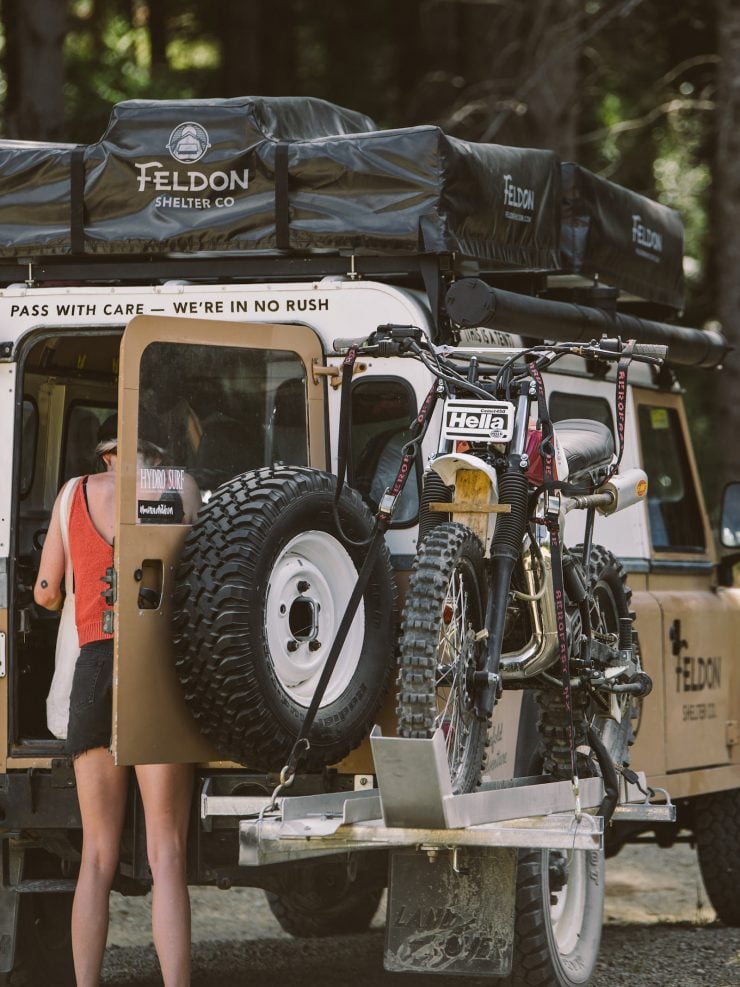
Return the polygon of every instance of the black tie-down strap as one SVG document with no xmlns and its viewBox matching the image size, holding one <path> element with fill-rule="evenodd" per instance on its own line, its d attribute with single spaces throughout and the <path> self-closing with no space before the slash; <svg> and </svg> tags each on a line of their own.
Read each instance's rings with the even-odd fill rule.
<svg viewBox="0 0 740 987">
<path fill-rule="evenodd" d="M 387 490 L 381 502 L 362 566 L 357 581 L 348 601 L 338 629 L 300 730 L 287 761 L 280 774 L 280 784 L 272 795 L 271 807 L 280 789 L 291 786 L 300 761 L 310 748 L 309 735 L 325 692 L 330 680 L 372 571 L 385 533 L 390 525 L 394 509 L 402 493 L 435 407 L 438 391 L 436 383 L 428 393 L 411 426 L 411 436 L 402 450 L 402 458 L 395 481 Z M 350 387 L 357 350 L 353 346 L 345 356 L 343 371 L 338 443 L 337 490 L 335 497 L 335 510 L 343 484 L 349 455 L 351 425 Z"/>
</svg>

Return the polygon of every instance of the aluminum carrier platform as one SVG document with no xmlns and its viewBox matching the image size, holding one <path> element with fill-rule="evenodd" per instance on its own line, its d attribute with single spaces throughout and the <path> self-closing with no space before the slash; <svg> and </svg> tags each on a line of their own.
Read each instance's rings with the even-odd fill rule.
<svg viewBox="0 0 740 987">
<path fill-rule="evenodd" d="M 378 787 L 351 792 L 279 798 L 273 806 L 269 797 L 212 795 L 207 782 L 201 796 L 201 818 L 204 823 L 221 816 L 241 817 L 239 864 L 248 867 L 350 851 L 415 847 L 430 851 L 468 847 L 495 847 L 594 850 L 603 848 L 603 819 L 593 813 L 605 795 L 601 778 L 588 778 L 580 780 L 581 813 L 577 813 L 571 781 L 552 782 L 542 777 L 521 778 L 511 782 L 488 782 L 474 793 L 453 795 L 443 733 L 439 730 L 430 740 L 383 737 L 377 726 L 370 735 Z M 661 804 L 650 802 L 645 795 L 647 788 L 644 774 L 638 774 L 637 784 L 620 781 L 620 800 L 611 819 L 618 821 L 666 823 L 675 821 L 675 808 L 666 792 L 660 790 Z"/>
</svg>

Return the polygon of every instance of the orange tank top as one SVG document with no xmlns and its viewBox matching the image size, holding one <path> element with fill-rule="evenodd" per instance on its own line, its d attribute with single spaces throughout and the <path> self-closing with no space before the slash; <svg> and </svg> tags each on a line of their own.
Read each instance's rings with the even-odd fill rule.
<svg viewBox="0 0 740 987">
<path fill-rule="evenodd" d="M 96 529 L 90 517 L 85 495 L 84 478 L 77 485 L 72 500 L 69 516 L 69 546 L 74 576 L 75 615 L 80 647 L 89 642 L 112 638 L 113 634 L 103 632 L 102 614 L 109 609 L 101 593 L 105 591 L 106 585 L 101 581 L 106 573 L 106 569 L 113 565 L 113 549 Z"/>
</svg>

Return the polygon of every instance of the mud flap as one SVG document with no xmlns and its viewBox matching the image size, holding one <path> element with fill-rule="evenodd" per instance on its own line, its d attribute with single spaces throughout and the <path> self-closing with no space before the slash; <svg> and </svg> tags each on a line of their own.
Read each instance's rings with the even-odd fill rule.
<svg viewBox="0 0 740 987">
<path fill-rule="evenodd" d="M 517 849 L 462 847 L 457 850 L 400 850 L 391 852 L 384 965 L 386 970 L 394 972 L 417 972 L 477 976 L 503 977 L 511 972 L 514 938 Z"/>
<path fill-rule="evenodd" d="M 12 972 L 14 964 L 19 900 L 19 893 L 13 888 L 0 888 L 0 974 Z"/>
</svg>

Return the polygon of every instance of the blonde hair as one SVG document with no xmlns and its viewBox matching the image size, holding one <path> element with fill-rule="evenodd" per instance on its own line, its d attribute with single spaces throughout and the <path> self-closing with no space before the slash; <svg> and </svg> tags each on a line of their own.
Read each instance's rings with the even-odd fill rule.
<svg viewBox="0 0 740 987">
<path fill-rule="evenodd" d="M 138 444 L 137 451 L 140 456 L 142 456 L 147 465 L 152 465 L 149 461 L 162 458 L 166 454 L 166 450 L 146 440 L 141 440 Z M 117 450 L 117 438 L 112 438 L 100 441 L 96 446 L 95 453 L 99 458 L 106 454 Z"/>
</svg>

